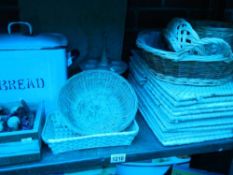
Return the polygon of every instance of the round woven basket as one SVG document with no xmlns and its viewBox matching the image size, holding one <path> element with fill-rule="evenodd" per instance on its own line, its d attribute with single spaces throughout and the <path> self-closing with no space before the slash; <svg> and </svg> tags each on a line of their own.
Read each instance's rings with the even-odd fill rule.
<svg viewBox="0 0 233 175">
<path fill-rule="evenodd" d="M 88 70 L 90 71 L 85 71 L 76 75 L 67 81 L 65 85 L 61 90 L 58 99 L 58 106 L 61 112 L 64 116 L 64 122 L 74 131 L 82 135 L 116 132 L 122 131 L 130 125 L 134 119 L 137 111 L 138 104 L 137 97 L 133 89 L 129 83 L 123 78 L 115 73 L 109 71 L 103 70 Z"/>
<path fill-rule="evenodd" d="M 233 47 L 233 24 L 225 22 L 213 21 L 192 21 L 192 24 L 194 28 L 200 37 L 200 38 L 209 37 L 214 37 L 221 38 L 227 42 L 228 42 L 231 47 Z"/>
<path fill-rule="evenodd" d="M 210 85 L 209 86 L 222 84 L 228 81 L 232 78 L 233 66 L 233 62 L 231 50 L 227 43 L 220 39 L 215 38 L 213 41 L 211 38 L 211 42 L 215 42 L 216 45 L 213 48 L 217 49 L 216 54 L 212 55 L 207 54 L 205 55 L 198 55 L 192 54 L 191 50 L 197 50 L 198 44 L 191 47 L 185 47 L 188 49 L 184 49 L 178 52 L 167 51 L 163 46 L 164 41 L 162 39 L 161 33 L 156 31 L 151 31 L 149 32 L 144 32 L 140 33 L 137 39 L 137 45 L 142 51 L 142 55 L 145 60 L 148 64 L 159 77 L 174 83 L 183 84 L 202 86 Z M 200 41 L 208 43 L 208 39 Z M 226 49 L 225 52 L 220 53 L 224 49 Z"/>
</svg>

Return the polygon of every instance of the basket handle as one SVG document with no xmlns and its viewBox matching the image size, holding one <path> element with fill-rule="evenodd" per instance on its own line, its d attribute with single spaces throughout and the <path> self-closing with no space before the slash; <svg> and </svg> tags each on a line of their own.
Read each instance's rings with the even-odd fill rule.
<svg viewBox="0 0 233 175">
<path fill-rule="evenodd" d="M 12 30 L 13 26 L 18 25 L 26 26 L 28 30 L 30 35 L 32 34 L 32 27 L 30 23 L 28 22 L 22 21 L 19 21 L 15 22 L 11 22 L 9 23 L 7 28 L 8 32 L 8 34 L 12 34 Z"/>
<path fill-rule="evenodd" d="M 192 44 L 193 41 L 198 40 L 200 39 L 198 35 L 194 29 L 193 31 L 193 29 L 190 23 L 189 23 L 185 20 L 181 18 L 175 18 L 171 21 L 170 21 L 166 28 L 167 29 L 164 29 L 163 33 L 171 49 L 177 52 L 183 49 L 183 47 L 186 47 L 186 45 Z"/>
<path fill-rule="evenodd" d="M 227 42 L 222 39 L 218 38 L 202 38 L 202 39 L 194 41 L 192 44 L 186 47 L 179 52 L 177 52 L 179 56 L 179 59 L 176 61 L 180 61 L 183 60 L 184 56 L 188 54 L 202 56 L 208 55 L 208 48 L 211 49 L 211 46 L 213 49 L 213 46 L 218 49 L 214 52 L 212 52 L 213 56 L 219 55 L 217 56 L 222 56 L 221 58 L 222 60 L 222 57 L 227 58 L 223 61 L 228 62 L 232 61 L 232 54 L 231 47 Z M 209 56 L 209 59 L 211 59 L 211 56 Z M 202 58 L 206 58 L 207 60 L 207 56 Z M 210 45 L 207 48 L 206 46 Z"/>
</svg>

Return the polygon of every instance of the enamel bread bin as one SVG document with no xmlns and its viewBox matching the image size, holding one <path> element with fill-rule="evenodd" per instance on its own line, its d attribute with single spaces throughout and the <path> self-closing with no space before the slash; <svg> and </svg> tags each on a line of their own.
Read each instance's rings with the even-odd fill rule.
<svg viewBox="0 0 233 175">
<path fill-rule="evenodd" d="M 52 110 L 53 106 L 56 102 L 57 95 L 61 87 L 66 82 L 66 68 L 67 70 L 66 52 L 67 40 L 62 34 L 49 33 L 36 35 L 32 35 L 32 28 L 30 24 L 26 22 L 13 22 L 8 25 L 8 34 L 4 34 L 0 35 L 0 62 L 1 66 L 0 73 L 0 102 L 6 102 L 14 100 L 14 101 L 22 99 L 31 103 L 36 103 L 41 101 L 45 101 L 46 112 Z M 11 33 L 16 25 L 21 25 L 30 34 Z"/>
<path fill-rule="evenodd" d="M 1 64 L 0 73 L 0 104 L 6 105 L 10 103 L 18 102 L 23 99 L 29 104 L 36 113 L 33 129 L 29 130 L 23 130 L 8 132 L 0 132 L 0 166 L 39 160 L 41 155 L 41 133 L 44 120 L 44 111 L 47 113 L 51 111 L 55 106 L 58 92 L 65 82 L 67 77 L 66 76 L 66 51 L 67 41 L 65 37 L 59 34 L 48 34 L 32 35 L 32 28 L 30 24 L 26 22 L 13 22 L 8 25 L 8 34 L 4 34 L 0 35 L 0 66 Z M 15 25 L 21 25 L 29 34 L 25 35 L 17 33 L 12 34 Z"/>
</svg>

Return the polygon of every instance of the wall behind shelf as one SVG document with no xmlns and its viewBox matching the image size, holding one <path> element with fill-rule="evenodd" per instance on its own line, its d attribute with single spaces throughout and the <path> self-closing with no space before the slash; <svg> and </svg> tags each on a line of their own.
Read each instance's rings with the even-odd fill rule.
<svg viewBox="0 0 233 175">
<path fill-rule="evenodd" d="M 108 56 L 112 59 L 121 59 L 122 48 L 127 0 L 87 0 L 83 1 L 63 0 L 0 0 L 0 33 L 6 33 L 7 24 L 12 21 L 25 20 L 31 22 L 33 25 L 35 33 L 46 32 L 60 32 L 66 34 L 70 42 L 71 48 L 75 48 L 80 50 L 82 55 L 84 56 L 96 58 L 100 57 L 103 45 L 103 33 L 106 33 L 107 43 L 107 48 Z"/>
<path fill-rule="evenodd" d="M 233 21 L 233 1 L 231 0 L 225 0 L 226 3 L 224 11 L 225 12 L 224 16 L 225 14 L 225 19 L 229 21 Z"/>
<path fill-rule="evenodd" d="M 87 0 L 83 1 L 65 0 L 19 0 L 20 14 L 21 19 L 28 21 L 32 23 L 36 32 L 57 32 L 65 34 L 68 38 L 70 43 L 70 48 L 78 49 L 83 57 L 98 59 L 101 55 L 104 43 L 104 32 L 106 36 L 105 42 L 106 44 L 107 55 L 112 59 L 121 59 L 121 55 L 125 21 L 126 5 L 126 0 Z"/>
<path fill-rule="evenodd" d="M 128 60 L 130 53 L 130 49 L 135 48 L 135 40 L 138 32 L 146 28 L 152 29 L 157 28 L 161 28 L 165 26 L 169 20 L 176 16 L 194 19 L 215 19 L 220 20 L 224 19 L 226 20 L 233 21 L 233 0 L 122 0 L 117 0 L 113 4 L 114 9 L 120 8 L 122 3 L 124 7 L 127 3 L 127 12 L 125 12 L 126 9 L 122 10 L 122 14 L 126 13 L 126 23 L 123 19 L 120 23 L 122 32 L 124 32 L 124 21 L 125 23 L 125 33 L 121 33 L 121 39 L 117 41 L 122 43 L 124 34 L 123 51 L 123 58 Z M 21 0 L 0 0 L 0 32 L 6 32 L 6 27 L 8 22 L 12 21 L 19 20 L 19 13 L 20 9 L 19 4 L 23 2 L 27 4 L 26 12 L 32 10 L 29 6 L 36 6 L 34 2 L 39 1 Z M 82 35 L 80 35 L 75 31 L 67 31 L 71 37 L 76 37 L 82 41 Z M 116 56 L 114 57 L 119 57 L 120 54 L 118 50 L 122 48 L 122 44 L 118 46 L 120 47 L 111 54 Z M 85 50 L 85 41 L 84 44 L 73 44 Z M 56 2 L 64 2 L 67 4 L 73 0 L 64 1 L 66 0 L 59 0 Z M 63 26 L 67 30 L 71 29 L 73 24 L 70 26 Z M 78 11 L 79 7 L 73 6 L 74 11 Z M 52 0 L 41 0 L 41 2 L 46 3 Z M 125 15 L 115 15 L 121 18 Z M 107 6 L 103 6 L 103 10 L 104 12 Z M 52 6 L 51 11 L 51 14 L 54 10 Z M 112 1 L 108 1 L 109 4 L 112 4 Z M 60 14 L 65 14 L 61 10 Z M 94 49 L 94 53 L 99 52 Z M 35 19 L 33 20 L 38 20 L 34 15 Z M 102 45 L 97 45 L 98 48 Z M 92 8 L 96 8 L 93 5 Z M 100 1 L 102 0 L 95 0 Z M 43 8 L 42 13 L 43 15 Z"/>
<path fill-rule="evenodd" d="M 11 21 L 19 20 L 19 15 L 18 0 L 0 0 L 0 33 L 4 33 L 7 32 L 7 24 Z"/>
</svg>

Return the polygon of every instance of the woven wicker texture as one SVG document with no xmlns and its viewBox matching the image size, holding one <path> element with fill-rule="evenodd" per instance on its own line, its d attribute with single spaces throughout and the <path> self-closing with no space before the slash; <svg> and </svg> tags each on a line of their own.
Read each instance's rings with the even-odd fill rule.
<svg viewBox="0 0 233 175">
<path fill-rule="evenodd" d="M 228 127 L 233 128 L 233 121 L 232 114 L 227 116 L 221 115 L 221 112 L 212 111 L 212 116 L 207 116 L 207 117 L 200 114 L 200 116 L 196 116 L 195 114 L 191 115 L 192 116 L 188 115 L 182 118 L 182 120 L 178 120 L 182 117 L 176 116 L 172 116 L 174 115 L 168 113 L 165 108 L 162 108 L 163 104 L 158 104 L 158 103 L 152 94 L 145 89 L 145 87 L 139 87 L 133 78 L 131 81 L 136 89 L 137 93 L 147 102 L 146 104 L 148 108 L 150 108 L 151 113 L 159 119 L 163 127 L 162 127 L 164 131 L 175 131 L 179 129 L 180 130 L 188 130 L 192 127 L 193 128 L 199 128 L 205 126 L 213 126 Z M 175 120 L 171 120 L 172 117 Z"/>
<path fill-rule="evenodd" d="M 207 38 L 200 39 L 197 33 L 196 32 L 188 22 L 183 19 L 179 18 L 174 18 L 168 25 L 164 32 L 165 37 L 168 43 L 172 49 L 173 51 L 186 53 L 190 55 L 207 56 L 211 55 L 211 57 L 209 61 L 213 61 L 216 56 L 222 55 L 227 58 L 232 56 L 231 55 L 231 47 L 224 40 L 217 38 L 214 36 Z"/>
<path fill-rule="evenodd" d="M 149 71 L 151 70 L 142 59 L 137 55 L 139 54 L 134 53 L 131 59 L 130 64 L 130 71 L 134 78 L 149 94 L 153 99 L 155 105 L 159 106 L 160 110 L 166 111 L 166 116 L 169 120 L 173 122 L 193 120 L 202 118 L 203 119 L 213 118 L 220 117 L 232 117 L 233 113 L 233 95 L 231 82 L 221 86 L 209 87 L 196 87 L 180 85 L 174 85 L 157 80 L 155 75 Z"/>
<path fill-rule="evenodd" d="M 219 114 L 219 115 L 213 112 L 216 116 L 212 118 L 195 118 L 195 115 L 192 120 L 186 120 L 174 122 L 170 120 L 166 111 L 159 107 L 161 106 L 156 105 L 156 102 L 149 92 L 148 92 L 143 88 L 138 87 L 136 83 L 132 80 L 134 87 L 135 87 L 138 94 L 145 102 L 147 107 L 151 114 L 151 117 L 156 117 L 161 125 L 160 128 L 162 131 L 167 132 L 185 131 L 190 132 L 196 130 L 205 130 L 213 128 L 222 129 L 233 129 L 233 120 L 232 116 L 228 117 L 223 116 Z"/>
<path fill-rule="evenodd" d="M 76 75 L 67 81 L 66 85 L 62 88 L 59 97 L 58 104 L 59 108 L 63 115 L 64 122 L 74 131 L 78 133 L 83 135 L 103 133 L 117 132 L 122 131 L 127 128 L 134 119 L 136 114 L 137 108 L 137 98 L 135 93 L 133 89 L 130 85 L 126 80 L 115 73 L 109 71 L 99 70 L 92 70 L 90 71 L 85 71 Z"/>
<path fill-rule="evenodd" d="M 229 120 L 224 119 L 226 118 L 220 117 L 218 121 L 212 120 L 211 124 L 210 122 L 203 120 L 196 120 L 201 123 L 199 126 L 194 126 L 192 122 L 186 123 L 180 123 L 172 124 L 169 120 L 167 121 L 165 116 L 157 112 L 156 105 L 153 100 L 148 93 L 144 89 L 144 85 L 143 87 L 134 80 L 134 76 L 130 75 L 129 80 L 133 85 L 138 95 L 139 101 L 139 109 L 143 116 L 154 133 L 161 143 L 166 146 L 173 145 L 189 144 L 192 143 L 207 141 L 219 139 L 229 138 L 233 137 L 232 128 L 233 130 L 232 116 L 230 120 L 232 123 L 228 123 Z M 225 122 L 217 123 L 222 120 L 226 120 L 226 124 L 223 123 Z M 180 125 L 177 127 L 175 126 Z"/>
<path fill-rule="evenodd" d="M 199 128 L 198 132 L 195 132 L 195 129 L 191 128 L 190 127 L 190 132 L 185 131 L 185 132 L 181 131 L 171 132 L 165 132 L 160 129 L 161 123 L 160 125 L 159 121 L 156 117 L 152 117 L 153 115 L 147 107 L 146 102 L 145 102 L 139 97 L 140 101 L 139 106 L 140 111 L 144 117 L 147 122 L 149 126 L 152 130 L 161 143 L 165 146 L 188 144 L 206 141 L 221 139 L 229 138 L 233 137 L 232 127 L 231 129 L 223 129 L 216 127 L 215 129 L 213 125 L 213 127 L 209 129 L 203 129 L 206 127 L 200 128 Z"/>
<path fill-rule="evenodd" d="M 233 130 L 233 96 L 231 82 L 225 84 L 220 86 L 208 87 L 202 87 L 183 85 L 176 85 L 159 80 L 154 72 L 140 56 L 137 52 L 133 52 L 130 62 L 130 68 L 129 81 L 133 86 L 139 98 L 139 109 L 143 116 L 154 133 L 161 143 L 166 146 L 171 145 L 176 145 L 193 143 L 212 140 L 227 138 L 233 137 L 232 128 Z M 186 89 L 184 94 L 182 91 Z"/>
<path fill-rule="evenodd" d="M 163 92 L 163 95 L 167 94 L 166 95 L 169 100 L 174 102 L 173 104 L 176 105 L 175 102 L 178 102 L 183 106 L 185 105 L 189 105 L 194 104 L 202 101 L 207 103 L 210 98 L 211 97 L 215 97 L 222 98 L 228 98 L 229 96 L 233 97 L 233 82 L 231 81 L 219 86 L 206 86 L 202 87 L 194 86 L 182 85 L 178 85 L 166 82 L 167 81 L 157 81 L 157 76 L 147 63 L 141 56 L 142 55 L 138 52 L 134 52 L 131 61 L 138 71 L 144 80 L 153 78 L 156 81 L 152 81 L 156 84 L 156 88 L 157 88 Z M 213 102 L 212 100 L 211 98 L 211 102 Z"/>
<path fill-rule="evenodd" d="M 232 76 L 233 68 L 233 62 L 231 50 L 229 45 L 221 39 L 214 39 L 215 44 L 212 43 L 210 47 L 208 38 L 201 41 L 206 43 L 208 46 L 207 48 L 203 42 L 200 50 L 206 50 L 206 55 L 190 55 L 189 51 L 192 51 L 193 48 L 200 48 L 198 44 L 191 47 L 186 47 L 186 49 L 176 52 L 165 51 L 161 43 L 162 41 L 160 32 L 151 32 L 144 32 L 140 34 L 137 39 L 137 45 L 142 51 L 142 55 L 145 60 L 154 71 L 160 79 L 177 84 L 184 84 L 200 86 L 212 86 L 222 84 L 230 80 Z M 223 44 L 216 44 L 220 41 Z M 209 55 L 210 53 L 211 51 L 212 55 Z M 210 48 L 212 48 L 210 52 Z"/>
<path fill-rule="evenodd" d="M 60 112 L 54 112 L 47 117 L 46 120 L 45 126 L 42 133 L 42 138 L 49 146 L 54 154 L 62 153 L 75 150 L 90 149 L 90 148 L 105 147 L 115 146 L 130 145 L 133 140 L 137 134 L 139 130 L 139 128 L 136 121 L 133 121 L 130 125 L 125 131 L 121 132 L 109 133 L 101 134 L 97 134 L 85 136 L 82 136 L 74 132 L 66 125 L 59 119 L 63 117 Z"/>
<path fill-rule="evenodd" d="M 175 51 L 179 51 L 186 47 L 188 46 L 186 45 L 190 45 L 195 41 L 200 39 L 198 35 L 193 29 L 191 25 L 186 21 L 184 19 L 178 18 L 174 18 L 167 26 L 167 27 L 164 31 L 164 35 L 171 49 Z"/>
<path fill-rule="evenodd" d="M 204 21 L 192 21 L 192 24 L 195 30 L 201 38 L 210 37 L 214 37 L 221 38 L 227 42 L 232 48 L 233 44 L 233 24 L 224 22 L 216 21 L 206 21 L 202 20 Z"/>
<path fill-rule="evenodd" d="M 147 95 L 151 97 L 151 101 L 153 101 L 154 109 L 163 116 L 163 119 L 172 123 L 185 122 L 191 121 L 199 119 L 203 119 L 205 121 L 201 123 L 197 122 L 196 121 L 195 125 L 206 124 L 212 123 L 207 119 L 214 119 L 218 118 L 217 120 L 221 122 L 228 123 L 228 118 L 230 123 L 231 121 L 232 123 L 233 109 L 233 101 L 229 102 L 228 101 L 228 106 L 224 107 L 225 102 L 211 103 L 195 105 L 193 108 L 186 106 L 178 108 L 173 106 L 169 103 L 169 99 L 165 99 L 161 100 L 161 98 L 163 94 L 160 94 L 155 87 L 156 86 L 152 86 L 149 82 L 147 84 L 143 85 L 143 89 L 148 93 Z M 222 118 L 226 118 L 226 120 L 222 122 Z M 180 124 L 176 125 L 177 126 Z"/>
</svg>

